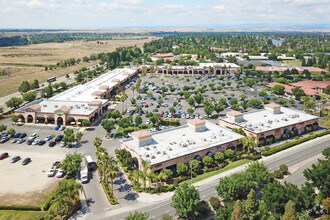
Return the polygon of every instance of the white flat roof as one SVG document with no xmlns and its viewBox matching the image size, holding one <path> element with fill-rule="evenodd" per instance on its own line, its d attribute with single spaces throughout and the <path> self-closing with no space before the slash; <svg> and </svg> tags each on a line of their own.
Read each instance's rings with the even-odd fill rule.
<svg viewBox="0 0 330 220">
<path fill-rule="evenodd" d="M 134 141 L 132 138 L 121 140 L 123 144 L 140 155 L 143 160 L 149 160 L 152 165 L 159 163 L 196 152 L 217 146 L 240 139 L 244 136 L 233 132 L 229 129 L 222 127 L 210 122 L 206 121 L 205 126 L 207 130 L 200 132 L 195 132 L 192 128 L 185 125 L 171 129 L 158 132 L 152 133 L 152 137 L 153 139 L 152 144 L 146 146 L 140 147 L 135 139 Z"/>
<path fill-rule="evenodd" d="M 118 81 L 122 82 L 123 81 L 136 72 L 136 70 L 125 68 L 123 69 L 116 69 L 103 74 L 100 76 L 84 84 L 76 86 L 48 99 L 44 99 L 37 103 L 41 106 L 40 113 L 54 113 L 54 111 L 64 106 L 70 107 L 70 114 L 81 115 L 88 115 L 92 113 L 98 106 L 90 106 L 87 104 L 95 100 L 99 101 L 103 104 L 109 101 L 106 99 L 98 99 L 92 94 L 95 92 L 102 91 L 101 86 L 108 86 L 110 90 L 117 85 Z M 18 110 L 23 110 L 30 105 L 26 105 Z"/>
<path fill-rule="evenodd" d="M 251 112 L 244 113 L 243 117 L 243 121 L 239 123 L 234 122 L 227 118 L 228 117 L 221 119 L 221 120 L 244 127 L 244 129 L 248 130 L 256 134 L 284 127 L 318 118 L 317 116 L 311 115 L 299 110 L 283 107 L 281 107 L 281 114 L 275 114 L 270 111 L 265 109 Z"/>
<path fill-rule="evenodd" d="M 241 67 L 236 64 L 232 63 L 200 63 L 199 65 L 203 67 L 212 67 L 216 66 L 225 67 L 237 68 Z"/>
</svg>

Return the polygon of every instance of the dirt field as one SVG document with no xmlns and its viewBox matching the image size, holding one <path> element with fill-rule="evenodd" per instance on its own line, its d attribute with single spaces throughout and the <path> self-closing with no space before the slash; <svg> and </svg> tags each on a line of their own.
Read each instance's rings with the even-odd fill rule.
<svg viewBox="0 0 330 220">
<path fill-rule="evenodd" d="M 110 52 L 121 46 L 132 46 L 134 45 L 141 46 L 146 42 L 153 40 L 149 39 L 134 40 L 128 39 L 109 40 L 101 41 L 104 44 L 98 44 L 97 41 L 79 41 L 60 43 L 53 43 L 37 44 L 25 46 L 11 47 L 4 47 L 0 48 L 0 69 L 12 68 L 11 74 L 8 76 L 0 76 L 0 97 L 16 92 L 21 82 L 25 80 L 31 81 L 36 78 L 40 82 L 44 82 L 47 78 L 54 76 L 58 77 L 75 71 L 83 67 L 90 66 L 95 64 L 98 62 L 83 63 L 73 66 L 65 68 L 61 68 L 51 71 L 44 71 L 44 66 L 49 65 L 53 65 L 63 60 L 71 58 L 76 58 L 76 59 L 96 53 L 106 52 Z"/>
<path fill-rule="evenodd" d="M 45 196 L 54 190 L 57 184 L 60 179 L 53 177 L 51 178 L 47 177 L 47 171 L 54 161 L 63 159 L 61 155 L 32 152 L 26 153 L 19 151 L 9 151 L 10 157 L 0 161 L 1 169 L 2 181 L 0 181 L 0 205 L 36 205 L 45 200 Z M 16 155 L 20 155 L 22 159 L 14 164 L 10 163 L 11 158 Z M 25 166 L 21 165 L 22 160 L 26 157 L 31 157 L 32 162 Z"/>
</svg>

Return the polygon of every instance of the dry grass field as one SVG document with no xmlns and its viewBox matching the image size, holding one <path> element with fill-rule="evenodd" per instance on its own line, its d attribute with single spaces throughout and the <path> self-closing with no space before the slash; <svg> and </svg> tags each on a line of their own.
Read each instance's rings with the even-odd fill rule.
<svg viewBox="0 0 330 220">
<path fill-rule="evenodd" d="M 60 61 L 72 58 L 78 59 L 95 53 L 108 52 L 114 51 L 117 47 L 128 46 L 132 46 L 136 45 L 140 47 L 146 42 L 150 41 L 155 38 L 149 38 L 147 39 L 123 39 L 109 40 L 99 41 L 104 44 L 98 44 L 97 41 L 77 41 L 61 43 L 54 43 L 36 44 L 24 46 L 10 47 L 4 47 L 0 48 L 0 69 L 10 69 L 11 74 L 8 76 L 0 76 L 0 97 L 16 92 L 21 82 L 25 80 L 31 81 L 36 78 L 40 82 L 44 82 L 47 78 L 54 76 L 62 76 L 68 73 L 71 73 L 83 67 L 90 66 L 95 64 L 98 62 L 83 63 L 65 68 L 61 68 L 51 71 L 45 71 L 43 66 L 54 65 Z"/>
</svg>

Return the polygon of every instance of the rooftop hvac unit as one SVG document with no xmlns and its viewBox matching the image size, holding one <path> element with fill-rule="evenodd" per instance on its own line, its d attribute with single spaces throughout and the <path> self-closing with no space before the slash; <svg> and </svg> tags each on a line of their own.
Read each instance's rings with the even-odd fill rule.
<svg viewBox="0 0 330 220">
<path fill-rule="evenodd" d="M 159 151 L 157 151 L 157 154 L 161 154 L 161 152 Z"/>
<path fill-rule="evenodd" d="M 163 151 L 163 155 L 166 155 L 167 154 L 166 151 Z"/>
<path fill-rule="evenodd" d="M 152 159 L 153 159 L 157 158 L 153 155 L 151 158 Z"/>
<path fill-rule="evenodd" d="M 150 148 L 148 147 L 146 147 L 146 150 L 150 150 Z"/>
<path fill-rule="evenodd" d="M 267 115 L 264 115 L 264 117 L 267 117 Z"/>
<path fill-rule="evenodd" d="M 47 105 L 43 105 L 43 107 L 47 107 Z"/>
<path fill-rule="evenodd" d="M 169 147 L 169 151 L 172 151 L 174 149 L 170 148 Z"/>
<path fill-rule="evenodd" d="M 151 156 L 148 154 L 146 154 L 145 157 L 147 157 L 147 158 Z"/>
<path fill-rule="evenodd" d="M 56 108 L 59 106 L 57 105 L 53 106 Z"/>
</svg>

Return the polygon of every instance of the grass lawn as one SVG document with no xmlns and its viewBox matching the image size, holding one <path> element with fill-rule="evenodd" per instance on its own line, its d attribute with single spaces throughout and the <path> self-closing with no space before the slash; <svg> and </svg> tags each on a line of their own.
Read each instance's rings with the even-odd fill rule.
<svg viewBox="0 0 330 220">
<path fill-rule="evenodd" d="M 23 211 L 5 210 L 0 210 L 0 220 L 36 220 L 46 215 L 47 213 L 48 212 L 44 212 L 40 211 L 41 212 L 33 211 Z"/>
<path fill-rule="evenodd" d="M 302 61 L 296 60 L 291 60 L 289 61 L 281 61 L 282 64 L 284 64 L 292 66 L 296 66 L 300 67 L 302 63 L 300 62 Z"/>
<path fill-rule="evenodd" d="M 205 173 L 196 177 L 192 179 L 192 183 L 195 183 L 202 180 L 206 179 L 210 177 L 224 172 L 235 168 L 248 163 L 252 161 L 247 159 L 243 159 L 241 160 L 235 161 L 230 163 L 225 167 L 221 169 Z M 190 183 L 190 179 L 185 181 L 184 181 L 179 184 L 182 184 L 183 182 L 187 182 Z"/>
</svg>

